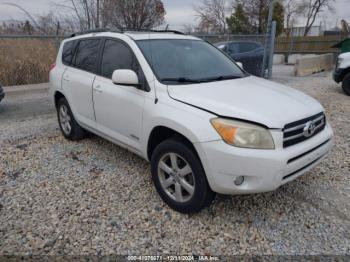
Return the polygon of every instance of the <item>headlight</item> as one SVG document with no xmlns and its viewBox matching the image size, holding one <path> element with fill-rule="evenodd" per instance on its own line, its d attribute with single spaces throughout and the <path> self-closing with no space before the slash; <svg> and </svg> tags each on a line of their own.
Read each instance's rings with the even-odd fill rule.
<svg viewBox="0 0 350 262">
<path fill-rule="evenodd" d="M 238 121 L 220 118 L 211 119 L 211 123 L 218 133 L 226 143 L 237 147 L 259 149 L 274 149 L 275 147 L 270 131 L 260 126 Z"/>
<path fill-rule="evenodd" d="M 337 68 L 338 68 L 342 65 L 341 64 L 344 60 L 344 58 L 338 58 L 337 64 Z"/>
</svg>

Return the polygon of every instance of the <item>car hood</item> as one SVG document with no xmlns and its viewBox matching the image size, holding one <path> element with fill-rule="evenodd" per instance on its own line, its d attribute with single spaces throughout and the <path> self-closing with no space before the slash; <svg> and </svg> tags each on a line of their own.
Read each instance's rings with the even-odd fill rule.
<svg viewBox="0 0 350 262">
<path fill-rule="evenodd" d="M 188 85 L 169 85 L 168 90 L 169 96 L 174 99 L 211 112 L 217 115 L 250 121 L 262 124 L 270 128 L 283 128 L 286 124 L 312 116 L 321 112 L 324 110 L 320 103 L 311 97 L 297 90 L 260 78 L 250 76 L 244 78 L 222 81 Z"/>
</svg>

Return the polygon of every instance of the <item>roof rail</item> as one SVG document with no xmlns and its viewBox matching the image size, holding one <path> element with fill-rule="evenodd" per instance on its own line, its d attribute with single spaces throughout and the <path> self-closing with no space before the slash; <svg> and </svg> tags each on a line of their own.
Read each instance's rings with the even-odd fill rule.
<svg viewBox="0 0 350 262">
<path fill-rule="evenodd" d="M 181 35 L 185 35 L 186 34 L 182 32 L 177 30 L 171 30 L 165 29 L 167 30 L 151 30 L 151 32 L 158 32 L 162 33 L 163 32 L 168 33 L 172 33 Z"/>
<path fill-rule="evenodd" d="M 72 36 L 69 37 L 73 37 L 86 34 L 95 33 L 108 32 L 123 33 L 123 31 L 119 29 L 100 28 L 96 29 L 92 29 L 84 31 L 76 32 L 70 35 Z"/>
<path fill-rule="evenodd" d="M 83 31 L 73 33 L 70 37 L 73 37 L 81 35 L 93 33 L 110 32 L 118 33 L 133 32 L 144 32 L 163 33 L 172 33 L 181 35 L 185 35 L 185 34 L 179 31 L 175 30 L 161 30 L 145 29 L 141 29 L 123 28 L 115 28 L 111 29 L 107 28 L 101 28 L 97 29 L 94 29 Z"/>
<path fill-rule="evenodd" d="M 185 34 L 181 32 L 176 30 L 163 30 L 147 29 L 139 29 L 125 28 L 120 29 L 124 32 L 145 32 L 162 33 L 171 33 L 183 35 Z"/>
</svg>

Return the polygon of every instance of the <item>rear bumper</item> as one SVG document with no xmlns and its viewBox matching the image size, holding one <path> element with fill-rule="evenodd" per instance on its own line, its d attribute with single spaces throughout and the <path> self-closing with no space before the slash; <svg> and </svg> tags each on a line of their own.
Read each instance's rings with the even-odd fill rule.
<svg viewBox="0 0 350 262">
<path fill-rule="evenodd" d="M 338 83 L 342 82 L 344 73 L 344 69 L 338 68 L 337 69 L 336 68 L 334 72 L 333 70 L 333 78 L 336 83 Z"/>
<path fill-rule="evenodd" d="M 323 159 L 327 156 L 333 144 L 333 131 L 328 124 L 324 131 L 306 141 L 300 143 L 294 146 L 287 148 L 282 147 L 283 136 L 281 132 L 273 132 L 274 140 L 281 146 L 276 146 L 276 150 L 256 150 L 239 148 L 228 145 L 222 141 L 217 141 L 204 143 L 200 143 L 195 145 L 203 164 L 210 185 L 213 191 L 223 194 L 245 194 L 258 193 L 272 191 L 302 175 L 315 166 Z M 234 179 L 240 176 L 244 176 L 244 183 L 238 187 L 234 183 Z"/>
</svg>

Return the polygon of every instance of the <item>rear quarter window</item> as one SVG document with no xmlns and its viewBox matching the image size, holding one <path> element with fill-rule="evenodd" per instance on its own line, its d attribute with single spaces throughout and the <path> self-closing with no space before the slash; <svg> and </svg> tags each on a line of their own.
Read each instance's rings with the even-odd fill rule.
<svg viewBox="0 0 350 262">
<path fill-rule="evenodd" d="M 74 55 L 76 47 L 76 41 L 70 41 L 65 43 L 64 44 L 62 54 L 62 62 L 63 64 L 68 66 L 72 64 L 72 62 Z"/>
</svg>

